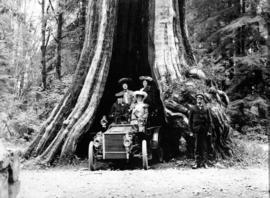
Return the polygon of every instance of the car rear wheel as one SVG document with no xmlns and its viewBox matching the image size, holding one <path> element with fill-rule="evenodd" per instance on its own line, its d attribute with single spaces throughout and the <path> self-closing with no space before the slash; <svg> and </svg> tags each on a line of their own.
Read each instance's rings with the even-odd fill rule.
<svg viewBox="0 0 270 198">
<path fill-rule="evenodd" d="M 148 168 L 148 163 L 147 148 L 147 144 L 146 140 L 143 140 L 142 143 L 142 159 L 143 169 L 147 170 Z"/>
<path fill-rule="evenodd" d="M 94 171 L 95 169 L 95 161 L 94 152 L 94 148 L 93 141 L 91 141 L 89 145 L 88 152 L 88 157 L 89 169 L 90 171 Z"/>
<path fill-rule="evenodd" d="M 157 162 L 162 163 L 164 160 L 164 152 L 162 147 L 158 147 L 160 148 L 153 150 L 153 158 L 154 162 Z"/>
</svg>

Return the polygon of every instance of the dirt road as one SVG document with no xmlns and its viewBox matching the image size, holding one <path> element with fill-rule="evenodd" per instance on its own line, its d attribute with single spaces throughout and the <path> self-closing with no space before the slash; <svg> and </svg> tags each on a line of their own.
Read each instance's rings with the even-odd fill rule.
<svg viewBox="0 0 270 198">
<path fill-rule="evenodd" d="M 269 185 L 268 181 L 269 175 L 267 167 L 263 168 L 257 168 L 237 169 L 233 168 L 227 169 L 222 169 L 214 168 L 193 170 L 185 168 L 179 169 L 172 169 L 150 170 L 146 171 L 142 170 L 110 171 L 100 171 L 92 172 L 82 169 L 63 169 L 33 170 L 23 170 L 21 173 L 21 184 L 19 198 L 84 198 L 107 197 L 111 198 L 126 197 L 152 197 L 172 198 L 182 197 L 212 197 L 217 198 L 222 197 L 235 198 L 233 197 L 254 198 L 269 197 Z"/>
</svg>

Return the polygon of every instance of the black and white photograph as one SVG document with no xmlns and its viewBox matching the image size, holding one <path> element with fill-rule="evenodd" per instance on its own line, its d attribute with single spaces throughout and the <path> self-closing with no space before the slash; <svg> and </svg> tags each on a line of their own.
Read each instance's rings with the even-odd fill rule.
<svg viewBox="0 0 270 198">
<path fill-rule="evenodd" d="M 0 0 L 0 198 L 270 198 L 269 150 L 270 122 L 270 0 Z"/>
</svg>

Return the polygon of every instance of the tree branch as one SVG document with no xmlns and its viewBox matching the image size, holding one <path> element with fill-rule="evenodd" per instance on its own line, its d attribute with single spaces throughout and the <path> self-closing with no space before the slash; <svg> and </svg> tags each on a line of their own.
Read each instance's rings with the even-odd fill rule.
<svg viewBox="0 0 270 198">
<path fill-rule="evenodd" d="M 54 35 L 53 33 L 52 36 L 56 43 L 58 43 L 58 40 Z"/>
<path fill-rule="evenodd" d="M 56 15 L 55 10 L 52 4 L 51 0 L 49 0 L 50 6 L 54 14 L 54 17 L 56 20 L 58 24 L 58 20 L 56 16 L 57 14 Z"/>
<path fill-rule="evenodd" d="M 47 48 L 49 41 L 50 36 L 51 34 L 51 30 L 49 28 L 49 32 L 46 40 L 45 48 Z"/>
<path fill-rule="evenodd" d="M 51 0 L 49 0 L 50 5 L 53 12 L 55 13 L 54 7 L 53 6 Z"/>
</svg>

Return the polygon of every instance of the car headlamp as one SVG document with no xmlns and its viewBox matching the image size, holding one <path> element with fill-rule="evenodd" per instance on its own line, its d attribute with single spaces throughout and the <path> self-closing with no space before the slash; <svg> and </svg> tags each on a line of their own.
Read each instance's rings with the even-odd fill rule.
<svg viewBox="0 0 270 198">
<path fill-rule="evenodd" d="M 132 141 L 127 139 L 125 139 L 123 143 L 125 147 L 129 147 L 131 145 Z"/>
<path fill-rule="evenodd" d="M 94 147 L 97 148 L 101 146 L 102 144 L 102 134 L 98 133 L 95 137 L 93 143 Z"/>
<path fill-rule="evenodd" d="M 132 143 L 132 135 L 128 134 L 126 134 L 123 139 L 123 144 L 125 147 L 129 147 Z"/>
<path fill-rule="evenodd" d="M 99 139 L 95 139 L 93 143 L 94 147 L 98 148 L 101 144 L 100 140 Z"/>
</svg>

